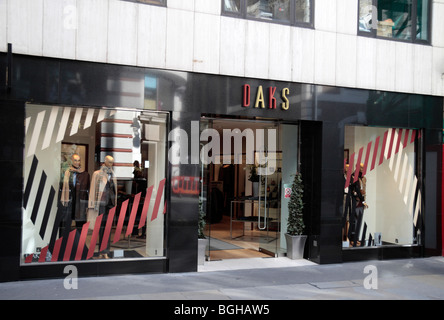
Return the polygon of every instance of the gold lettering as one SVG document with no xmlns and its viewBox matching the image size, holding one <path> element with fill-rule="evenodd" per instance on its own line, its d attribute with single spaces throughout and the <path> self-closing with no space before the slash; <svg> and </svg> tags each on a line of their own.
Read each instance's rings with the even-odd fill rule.
<svg viewBox="0 0 444 320">
<path fill-rule="evenodd" d="M 281 94 L 283 102 L 281 105 L 282 109 L 284 110 L 288 110 L 289 108 L 289 101 L 287 97 L 288 94 L 290 94 L 290 90 L 288 88 L 284 88 Z"/>
<path fill-rule="evenodd" d="M 256 97 L 255 108 L 258 108 L 259 106 L 259 104 L 261 104 L 261 108 L 265 108 L 265 103 L 264 99 L 263 90 L 262 86 L 259 86 L 258 89 L 257 95 Z"/>
</svg>

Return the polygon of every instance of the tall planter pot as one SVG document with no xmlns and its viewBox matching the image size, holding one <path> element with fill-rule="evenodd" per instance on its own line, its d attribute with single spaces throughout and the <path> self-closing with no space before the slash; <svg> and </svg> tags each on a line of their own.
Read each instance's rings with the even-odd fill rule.
<svg viewBox="0 0 444 320">
<path fill-rule="evenodd" d="M 285 234 L 286 241 L 287 247 L 287 257 L 293 260 L 298 259 L 303 259 L 304 253 L 304 249 L 307 237 L 307 235 L 297 235 L 293 236 L 288 234 Z"/>
</svg>

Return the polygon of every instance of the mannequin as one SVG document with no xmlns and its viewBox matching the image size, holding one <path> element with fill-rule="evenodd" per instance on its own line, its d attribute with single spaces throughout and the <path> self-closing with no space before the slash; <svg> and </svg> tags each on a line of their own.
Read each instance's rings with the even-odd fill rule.
<svg viewBox="0 0 444 320">
<path fill-rule="evenodd" d="M 358 245 L 357 241 L 359 236 L 363 215 L 364 209 L 369 207 L 365 201 L 365 186 L 366 180 L 362 174 L 363 168 L 363 164 L 360 164 L 360 169 L 359 176 L 356 182 L 350 183 L 351 191 L 352 204 L 351 208 L 350 225 L 349 229 L 348 236 L 350 243 L 354 247 Z M 352 174 L 352 181 L 354 181 L 354 174 Z"/>
<path fill-rule="evenodd" d="M 100 248 L 103 238 L 108 217 L 109 210 L 117 205 L 117 181 L 112 169 L 114 162 L 114 158 L 109 155 L 105 157 L 104 163 L 100 169 L 94 172 L 91 181 L 91 186 L 89 194 L 89 203 L 88 201 L 89 214 L 92 214 L 96 216 L 104 214 L 103 215 L 99 233 L 99 239 L 98 243 Z M 109 248 L 109 241 L 106 248 L 99 257 L 102 258 L 108 258 Z"/>
<path fill-rule="evenodd" d="M 85 171 L 81 166 L 81 157 L 77 154 L 73 154 L 71 158 L 72 164 L 65 172 L 63 182 L 61 196 L 61 203 L 66 208 L 72 219 L 76 220 L 76 228 L 81 228 L 86 221 L 88 197 L 88 192 L 90 185 L 90 178 L 89 173 Z"/>
<path fill-rule="evenodd" d="M 349 186 L 344 189 L 343 198 L 343 217 L 342 221 L 343 225 L 343 241 L 347 241 L 347 235 L 349 227 L 349 221 L 352 203 L 351 190 L 350 186 Z M 344 168 L 344 185 L 347 179 L 347 173 L 349 168 L 349 164 L 346 164 Z"/>
<path fill-rule="evenodd" d="M 355 230 L 356 240 L 358 239 L 360 232 L 363 218 L 364 210 L 369 207 L 368 206 L 365 200 L 366 192 L 366 178 L 363 174 L 363 165 L 361 162 L 360 166 L 360 170 L 358 179 L 359 189 L 361 197 L 357 197 L 356 212 L 356 226 Z"/>
<path fill-rule="evenodd" d="M 79 233 L 79 235 L 86 220 L 88 200 L 88 192 L 90 185 L 90 175 L 81 166 L 81 157 L 77 154 L 73 154 L 71 157 L 71 165 L 64 173 L 63 177 L 61 195 L 60 199 L 64 213 L 61 225 L 61 236 L 67 241 L 71 228 L 72 221 L 75 220 L 75 226 Z M 75 241 L 78 242 L 78 235 L 76 235 Z"/>
</svg>

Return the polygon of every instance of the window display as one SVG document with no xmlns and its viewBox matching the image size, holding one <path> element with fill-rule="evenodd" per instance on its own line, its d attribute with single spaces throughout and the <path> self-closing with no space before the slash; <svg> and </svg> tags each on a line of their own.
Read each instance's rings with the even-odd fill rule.
<svg viewBox="0 0 444 320">
<path fill-rule="evenodd" d="M 347 126 L 345 130 L 344 155 L 343 227 L 342 229 L 343 247 L 350 248 L 383 245 L 407 245 L 416 244 L 420 241 L 421 225 L 421 187 L 416 175 L 418 140 L 422 134 L 420 130 L 374 128 L 354 126 Z"/>
<path fill-rule="evenodd" d="M 164 215 L 166 211 L 164 193 L 165 177 L 167 114 L 147 111 L 132 111 L 26 105 L 23 213 L 22 263 L 67 261 L 155 257 L 164 256 Z"/>
</svg>

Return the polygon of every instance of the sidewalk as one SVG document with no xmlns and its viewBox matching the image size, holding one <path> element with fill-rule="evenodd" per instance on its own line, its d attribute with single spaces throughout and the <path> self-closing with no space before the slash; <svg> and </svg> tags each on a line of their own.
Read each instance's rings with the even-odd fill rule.
<svg viewBox="0 0 444 320">
<path fill-rule="evenodd" d="M 313 299 L 318 300 L 388 300 L 424 300 L 444 299 L 444 257 L 432 257 L 428 258 L 382 261 L 371 261 L 326 265 L 317 265 L 305 260 L 293 261 L 286 258 L 264 258 L 262 260 L 236 261 L 237 267 L 227 265 L 227 262 L 206 262 L 200 272 L 172 274 L 129 275 L 102 277 L 78 278 L 77 289 L 68 290 L 64 288 L 64 279 L 27 281 L 6 283 L 0 283 L 0 300 L 69 300 L 74 299 L 89 300 L 265 300 Z M 369 283 L 369 276 L 373 277 L 371 283 L 374 289 L 366 289 L 364 284 Z M 373 272 L 365 273 L 364 269 L 369 265 L 374 266 Z"/>
</svg>

